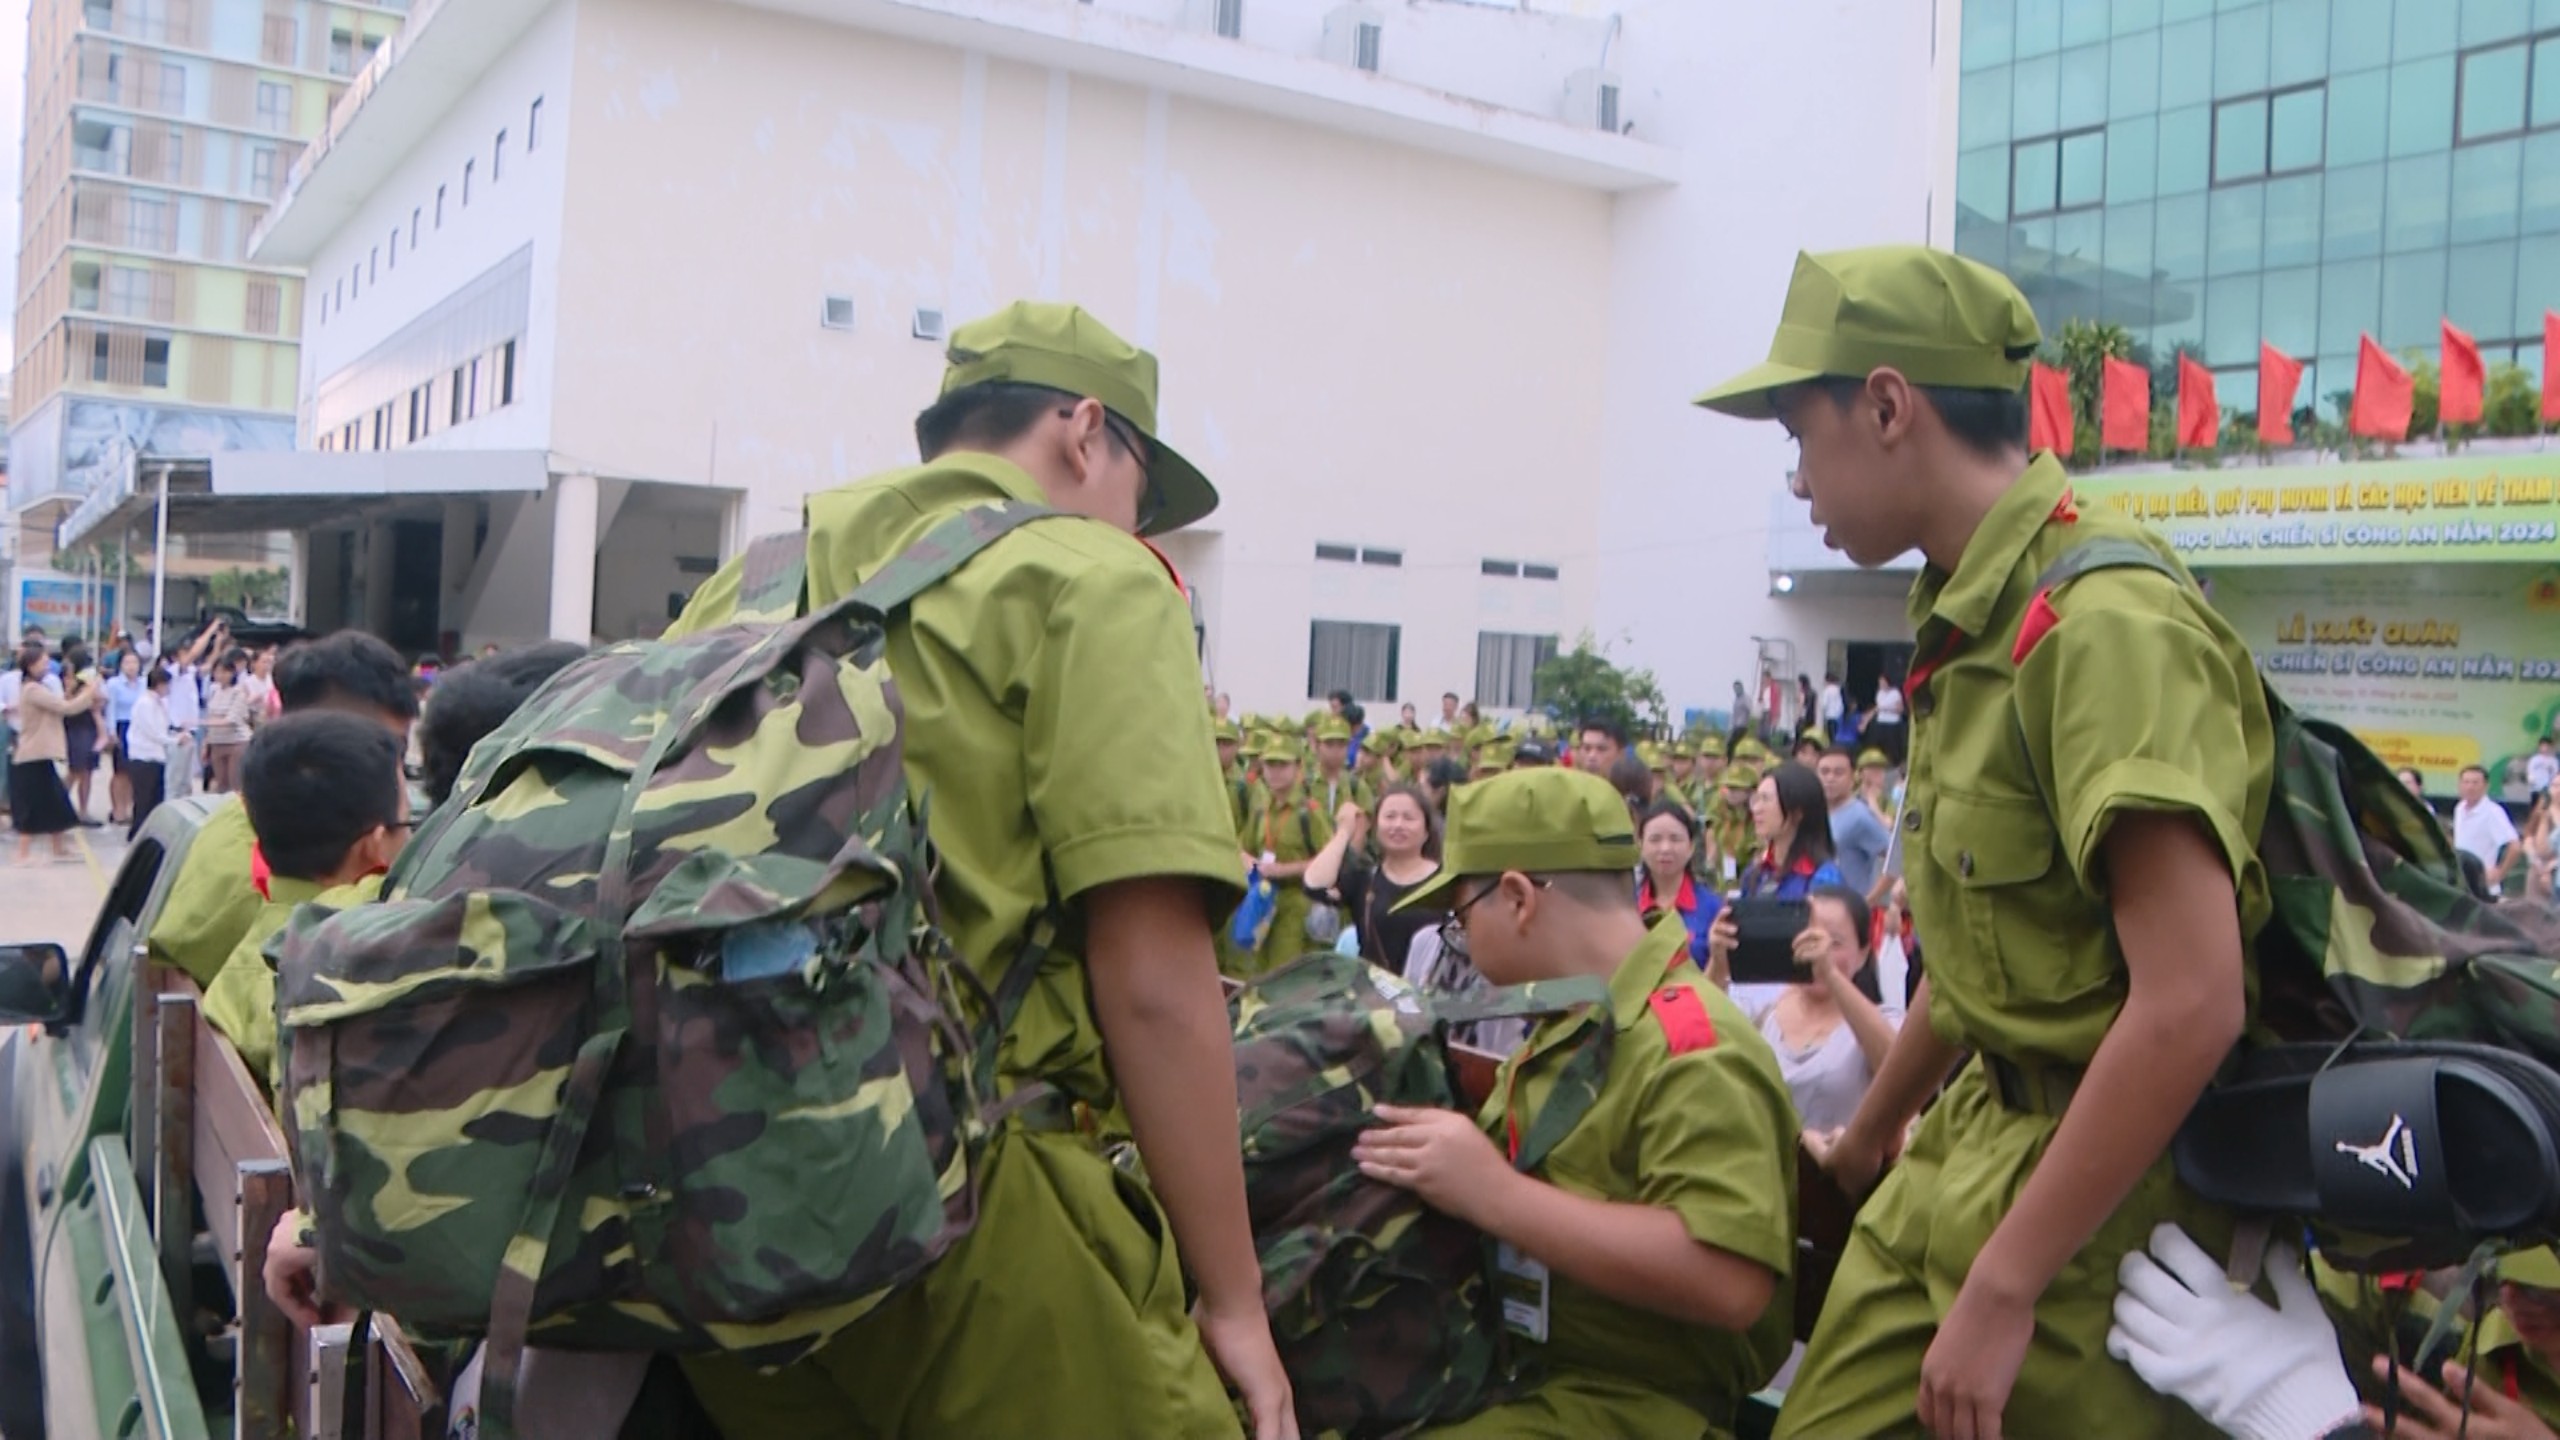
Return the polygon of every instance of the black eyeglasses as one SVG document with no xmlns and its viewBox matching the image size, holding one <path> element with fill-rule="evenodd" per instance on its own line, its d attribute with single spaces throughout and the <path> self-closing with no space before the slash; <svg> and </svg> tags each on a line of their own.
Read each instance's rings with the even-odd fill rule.
<svg viewBox="0 0 2560 1440">
<path fill-rule="evenodd" d="M 1474 895 L 1452 909 L 1439 926 L 1439 934 L 1443 950 L 1464 959 L 1470 955 L 1464 921 L 1465 913 L 1497 892 L 1502 884 L 1498 877 Z M 1528 877 L 1533 888 L 1546 889 L 1553 883 L 1545 878 Z"/>
</svg>

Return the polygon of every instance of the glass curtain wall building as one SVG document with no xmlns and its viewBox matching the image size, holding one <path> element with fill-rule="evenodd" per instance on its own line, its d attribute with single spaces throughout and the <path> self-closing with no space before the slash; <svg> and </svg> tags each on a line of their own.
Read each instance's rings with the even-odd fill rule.
<svg viewBox="0 0 2560 1440">
<path fill-rule="evenodd" d="M 2437 349 L 2441 316 L 2471 332 L 2491 365 L 2511 358 L 2539 377 L 2543 311 L 2560 308 L 2560 0 L 1963 0 L 1956 248 L 2010 273 L 2028 293 L 2049 336 L 2073 318 L 2121 323 L 2159 364 L 2177 347 L 2200 350 L 2226 403 L 2251 410 L 2260 339 L 2307 363 L 2298 396 L 2334 417 L 2334 396 L 2351 388 L 2361 332 L 2394 351 Z"/>
</svg>

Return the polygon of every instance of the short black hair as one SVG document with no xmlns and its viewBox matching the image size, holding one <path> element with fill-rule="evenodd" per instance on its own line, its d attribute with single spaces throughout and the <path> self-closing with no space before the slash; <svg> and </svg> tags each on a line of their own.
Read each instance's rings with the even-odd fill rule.
<svg viewBox="0 0 2560 1440">
<path fill-rule="evenodd" d="M 1809 901 L 1825 901 L 1842 906 L 1863 961 L 1852 979 L 1853 986 L 1872 1003 L 1882 1004 L 1882 994 L 1874 952 L 1874 933 L 1872 912 L 1864 897 L 1847 885 L 1825 885 L 1813 887 L 1807 897 Z"/>
<path fill-rule="evenodd" d="M 406 663 L 382 640 L 359 631 L 343 630 L 289 647 L 278 660 L 274 678 L 282 709 L 287 713 L 337 702 L 354 702 L 403 720 L 414 720 L 420 710 Z"/>
<path fill-rule="evenodd" d="M 1977 454 L 1995 457 L 2026 446 L 2029 436 L 2029 409 L 2024 387 L 2013 391 L 1941 386 L 1914 385 L 1914 389 L 1937 411 L 1943 424 L 1960 443 Z M 1825 376 L 1805 383 L 1809 387 L 1827 396 L 1836 407 L 1843 407 L 1866 386 L 1863 378 Z"/>
<path fill-rule="evenodd" d="M 1628 728 L 1614 717 L 1603 715 L 1590 715 L 1582 718 L 1577 724 L 1574 734 L 1577 739 L 1584 733 L 1596 731 L 1606 735 L 1623 749 L 1630 744 Z"/>
<path fill-rule="evenodd" d="M 2401 778 L 2407 781 L 2414 782 L 2420 789 L 2424 789 L 2425 779 L 2423 772 L 2414 767 L 2403 767 L 2396 773 Z"/>
<path fill-rule="evenodd" d="M 1002 381 L 993 381 L 962 387 L 943 396 L 917 416 L 913 426 L 920 457 L 928 462 L 956 448 L 998 449 L 1013 443 L 1062 403 L 1072 405 L 1079 398 L 1050 387 Z"/>
<path fill-rule="evenodd" d="M 384 727 L 354 715 L 328 709 L 284 716 L 258 729 L 242 760 L 239 789 L 262 853 L 275 875 L 316 881 L 338 871 L 357 842 L 374 829 L 398 823 L 401 785 L 401 743 Z"/>
<path fill-rule="evenodd" d="M 1678 823 L 1693 843 L 1701 838 L 1701 826 L 1696 816 L 1684 805 L 1669 799 L 1657 799 L 1645 811 L 1638 823 L 1639 836 L 1655 819 L 1672 818 Z"/>
<path fill-rule="evenodd" d="M 1856 756 L 1853 750 L 1845 746 L 1834 744 L 1824 750 L 1822 758 L 1841 758 L 1850 762 L 1853 770 L 1856 768 Z"/>
<path fill-rule="evenodd" d="M 446 672 L 434 689 L 419 729 L 422 781 L 431 804 L 442 805 L 450 795 L 474 746 L 508 720 L 531 696 L 561 670 L 587 654 L 584 648 L 569 642 L 547 642 L 512 651 Z"/>
<path fill-rule="evenodd" d="M 1349 702 L 1344 705 L 1341 716 L 1345 723 L 1356 730 L 1364 724 L 1366 716 L 1365 708 L 1356 702 Z"/>
<path fill-rule="evenodd" d="M 2477 764 L 2467 764 L 2461 768 L 2459 773 L 2463 775 L 2478 774 L 2485 782 L 2488 778 L 2488 772 L 2484 766 Z"/>
</svg>

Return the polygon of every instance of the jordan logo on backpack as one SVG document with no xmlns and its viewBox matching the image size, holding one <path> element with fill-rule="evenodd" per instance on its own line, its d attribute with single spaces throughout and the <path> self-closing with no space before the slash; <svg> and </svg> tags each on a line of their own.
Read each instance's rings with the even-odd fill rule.
<svg viewBox="0 0 2560 1440">
<path fill-rule="evenodd" d="M 2357 1146 L 2344 1141 L 2335 1142 L 2335 1151 L 2352 1157 L 2361 1165 L 2400 1184 L 2405 1191 L 2413 1189 L 2418 1167 L 2414 1138 L 2401 1116 L 2395 1114 L 2384 1136 L 2372 1146 Z"/>
</svg>

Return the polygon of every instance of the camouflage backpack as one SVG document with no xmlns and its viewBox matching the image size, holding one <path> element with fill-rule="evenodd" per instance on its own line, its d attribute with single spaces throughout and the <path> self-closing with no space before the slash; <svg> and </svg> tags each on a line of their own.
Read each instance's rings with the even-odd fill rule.
<svg viewBox="0 0 2560 1440">
<path fill-rule="evenodd" d="M 2560 1065 L 2560 910 L 2534 901 L 2493 902 L 2473 892 L 2441 819 L 2351 732 L 2332 723 L 2299 715 L 2266 687 L 2274 738 L 2274 784 L 2257 849 L 2269 879 L 2274 914 L 2256 939 L 2263 1027 L 2287 1040 L 2333 1040 L 2357 1036 L 2485 1042 Z M 2139 542 L 2102 538 L 2060 556 L 2036 582 L 2040 596 L 2094 570 L 2148 568 L 2192 588 L 2184 570 Z"/>
<path fill-rule="evenodd" d="M 995 1044 L 1038 968 L 1023 956 L 991 998 L 949 953 L 935 922 L 924 804 L 911 802 L 901 762 L 901 707 L 882 655 L 886 619 L 1003 535 L 1051 511 L 1003 504 L 947 519 L 839 602 L 798 618 L 806 540 L 774 536 L 749 552 L 734 620 L 683 638 L 615 645 L 566 668 L 473 752 L 452 800 L 424 821 L 375 904 L 299 916 L 277 944 L 283 1111 L 330 1298 L 390 1313 L 429 1339 L 488 1334 L 483 1421 L 502 1434 L 525 1343 L 589 1350 L 726 1350 L 774 1366 L 803 1354 L 925 1269 L 974 1224 L 976 1150 L 1012 1100 L 993 1102 Z"/>
<path fill-rule="evenodd" d="M 1463 1109 L 1445 1033 L 1451 1024 L 1547 1014 L 1607 1003 L 1607 985 L 1596 978 L 1543 982 L 1459 997 L 1428 994 L 1356 957 L 1314 952 L 1246 984 L 1231 1000 L 1248 1202 L 1275 1342 L 1292 1380 L 1300 1423 L 1307 1434 L 1386 1435 L 1472 1413 L 1508 1393 L 1510 1363 L 1490 1244 L 1480 1232 L 1429 1207 L 1409 1192 L 1365 1178 L 1349 1155 L 1379 1103 Z M 1553 1100 L 1541 1110 L 1514 1163 L 1531 1169 L 1586 1115 L 1610 1060 L 1609 1028 L 1603 1025 L 1573 1058 Z"/>
</svg>

